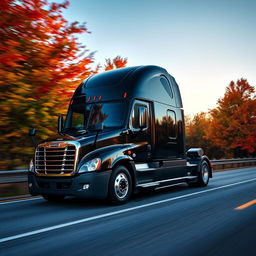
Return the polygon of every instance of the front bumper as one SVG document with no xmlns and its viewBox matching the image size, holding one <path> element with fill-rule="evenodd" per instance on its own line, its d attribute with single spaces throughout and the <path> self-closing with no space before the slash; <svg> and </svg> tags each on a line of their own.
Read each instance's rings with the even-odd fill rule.
<svg viewBox="0 0 256 256">
<path fill-rule="evenodd" d="M 108 195 L 108 186 L 111 173 L 111 170 L 107 170 L 102 172 L 95 172 L 85 173 L 71 177 L 39 177 L 32 173 L 28 173 L 28 177 L 29 191 L 31 195 L 41 195 L 45 194 L 49 195 L 53 195 L 74 196 L 88 198 L 106 198 Z M 87 184 L 90 186 L 86 189 L 82 188 Z"/>
</svg>

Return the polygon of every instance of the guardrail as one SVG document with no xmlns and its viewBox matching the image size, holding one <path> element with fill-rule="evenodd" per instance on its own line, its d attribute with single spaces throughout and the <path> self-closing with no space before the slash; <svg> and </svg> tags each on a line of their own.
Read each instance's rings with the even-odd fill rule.
<svg viewBox="0 0 256 256">
<path fill-rule="evenodd" d="M 243 158 L 241 159 L 229 159 L 215 160 L 211 160 L 211 163 L 214 171 L 217 171 L 221 169 L 226 169 L 238 167 L 252 166 L 256 165 L 256 158 Z"/>
<path fill-rule="evenodd" d="M 214 171 L 225 169 L 238 167 L 251 166 L 255 165 L 256 167 L 256 158 L 245 158 L 241 159 L 231 159 L 215 160 L 211 160 L 211 163 Z M 27 182 L 27 176 L 28 170 L 12 170 L 10 171 L 0 171 L 0 184 L 16 183 Z"/>
</svg>

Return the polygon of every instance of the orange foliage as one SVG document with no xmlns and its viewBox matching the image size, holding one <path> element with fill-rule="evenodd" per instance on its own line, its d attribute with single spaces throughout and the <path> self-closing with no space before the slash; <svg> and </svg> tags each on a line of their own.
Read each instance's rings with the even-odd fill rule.
<svg viewBox="0 0 256 256">
<path fill-rule="evenodd" d="M 256 105 L 255 88 L 248 83 L 246 79 L 239 79 L 236 83 L 232 81 L 226 89 L 224 97 L 218 100 L 217 108 L 213 109 L 210 113 L 211 117 L 211 124 L 207 137 L 212 140 L 214 144 L 230 152 L 239 150 L 246 151 L 253 154 L 256 150 Z"/>
<path fill-rule="evenodd" d="M 6 165 L 6 159 L 10 159 L 12 165 L 15 161 L 12 159 L 18 159 L 23 155 L 29 154 L 32 150 L 27 135 L 28 128 L 34 127 L 39 128 L 38 139 L 44 139 L 56 133 L 56 119 L 59 114 L 64 114 L 67 108 L 68 102 L 74 90 L 80 82 L 100 70 L 98 65 L 95 70 L 90 66 L 94 62 L 92 53 L 88 53 L 85 46 L 80 44 L 77 39 L 77 35 L 81 33 L 90 33 L 84 24 L 76 22 L 69 23 L 62 15 L 62 10 L 68 7 L 69 3 L 67 0 L 62 4 L 53 3 L 49 4 L 47 0 L 0 0 L 0 98 L 0 114 L 1 112 L 0 125 L 1 132 L 0 141 L 0 166 Z M 115 67 L 117 68 L 128 61 L 117 56 L 113 61 Z"/>
<path fill-rule="evenodd" d="M 192 118 L 188 117 L 185 117 L 186 137 L 186 143 L 187 149 L 192 148 L 203 148 L 204 151 L 206 155 L 212 159 L 215 158 L 219 158 L 221 157 L 223 153 L 221 149 L 215 145 L 213 143 L 208 137 L 207 139 L 207 133 L 210 128 L 210 124 L 211 126 L 209 115 L 206 113 L 202 112 L 197 114 Z"/>
<path fill-rule="evenodd" d="M 126 66 L 127 64 L 127 58 L 123 58 L 119 56 L 116 57 L 112 60 L 108 58 L 107 60 L 106 58 L 105 71 L 111 70 L 115 68 L 122 68 Z"/>
</svg>

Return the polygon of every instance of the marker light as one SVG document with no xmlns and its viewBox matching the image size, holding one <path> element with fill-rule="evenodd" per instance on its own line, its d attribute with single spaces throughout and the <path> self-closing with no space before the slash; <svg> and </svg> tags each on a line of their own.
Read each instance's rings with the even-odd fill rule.
<svg viewBox="0 0 256 256">
<path fill-rule="evenodd" d="M 127 97 L 127 93 L 125 92 L 124 91 L 123 97 L 126 98 Z"/>
<path fill-rule="evenodd" d="M 94 102 L 96 100 L 96 96 L 94 96 L 93 98 Z"/>
<path fill-rule="evenodd" d="M 89 96 L 87 101 L 90 102 L 91 96 L 90 98 Z"/>
<path fill-rule="evenodd" d="M 98 96 L 100 97 L 97 99 L 101 100 L 102 98 L 102 96 Z"/>
</svg>

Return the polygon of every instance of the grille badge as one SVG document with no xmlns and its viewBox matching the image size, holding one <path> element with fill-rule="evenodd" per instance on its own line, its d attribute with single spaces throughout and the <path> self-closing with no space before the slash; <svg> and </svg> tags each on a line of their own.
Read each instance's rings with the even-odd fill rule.
<svg viewBox="0 0 256 256">
<path fill-rule="evenodd" d="M 49 147 L 59 147 L 60 145 L 60 143 L 56 143 L 52 144 L 49 144 Z"/>
</svg>

